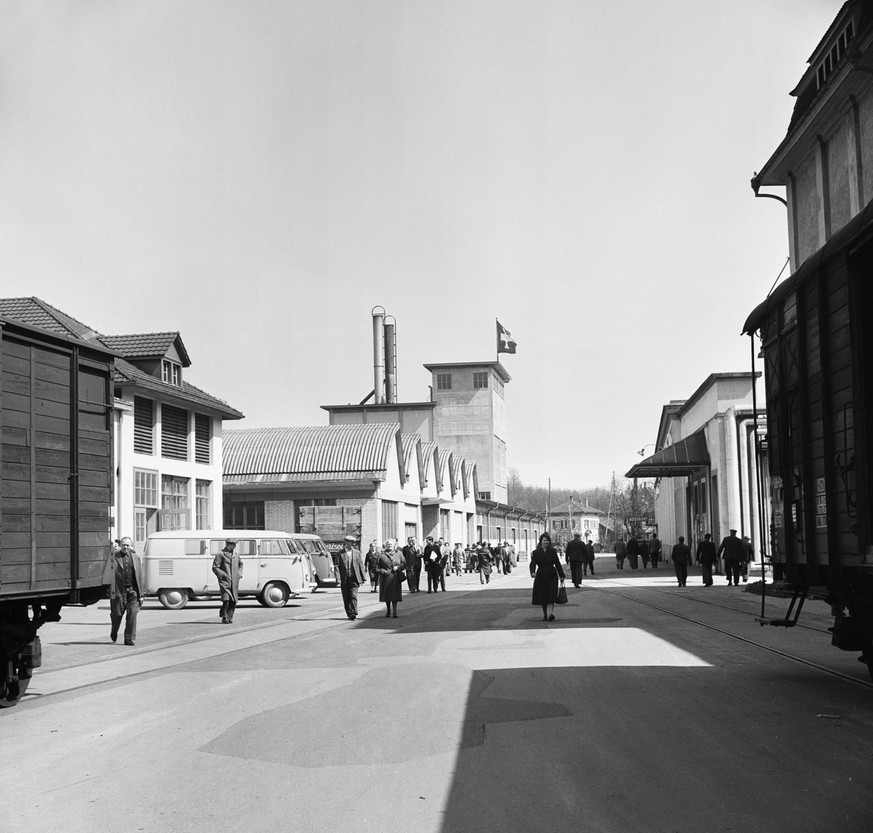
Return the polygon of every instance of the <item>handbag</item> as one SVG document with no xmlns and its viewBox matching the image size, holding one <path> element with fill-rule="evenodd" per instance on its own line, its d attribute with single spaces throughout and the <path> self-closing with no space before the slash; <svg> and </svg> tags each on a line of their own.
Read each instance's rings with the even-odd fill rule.
<svg viewBox="0 0 873 833">
<path fill-rule="evenodd" d="M 559 587 L 556 602 L 558 604 L 564 604 L 568 603 L 568 596 L 565 585 L 564 581 L 562 580 Z"/>
</svg>

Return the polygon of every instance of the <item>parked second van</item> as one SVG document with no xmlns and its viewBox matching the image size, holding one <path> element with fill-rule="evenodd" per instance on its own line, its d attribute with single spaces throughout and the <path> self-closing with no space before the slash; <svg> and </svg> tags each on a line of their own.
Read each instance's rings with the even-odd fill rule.
<svg viewBox="0 0 873 833">
<path fill-rule="evenodd" d="M 309 551 L 326 549 L 318 536 L 261 530 L 185 530 L 154 533 L 147 538 L 143 555 L 145 595 L 157 597 L 166 609 L 182 609 L 189 600 L 201 600 L 220 596 L 217 578 L 212 570 L 213 558 L 220 552 L 228 538 L 237 539 L 236 552 L 241 558 L 243 568 L 239 586 L 239 597 L 256 597 L 261 604 L 270 607 L 282 607 L 292 595 L 310 592 L 317 587 L 316 573 Z"/>
</svg>

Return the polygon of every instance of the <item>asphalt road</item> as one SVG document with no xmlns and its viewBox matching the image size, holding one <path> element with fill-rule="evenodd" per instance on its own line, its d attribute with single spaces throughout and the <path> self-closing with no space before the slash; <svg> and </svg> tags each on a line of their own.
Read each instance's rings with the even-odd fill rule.
<svg viewBox="0 0 873 833">
<path fill-rule="evenodd" d="M 0 713 L 3 776 L 0 780 L 0 830 L 44 828 L 65 831 L 234 831 L 272 829 L 318 833 L 474 833 L 569 830 L 602 833 L 692 833 L 728 831 L 869 833 L 873 826 L 873 691 L 855 657 L 829 647 L 825 605 L 807 603 L 806 629 L 759 628 L 753 618 L 761 603 L 738 588 L 676 588 L 665 570 L 621 574 L 601 557 L 598 577 L 575 590 L 550 625 L 532 605 L 525 567 L 482 588 L 474 575 L 449 580 L 449 593 L 406 595 L 397 620 L 385 619 L 375 596 L 361 592 L 361 615 L 354 624 L 345 619 L 337 590 L 321 591 L 274 611 L 243 602 L 232 626 L 220 625 L 215 604 L 192 604 L 181 611 L 166 611 L 150 601 L 143 610 L 135 649 L 109 643 L 107 605 L 65 611 L 63 622 L 43 628 L 45 660 L 21 705 Z"/>
</svg>

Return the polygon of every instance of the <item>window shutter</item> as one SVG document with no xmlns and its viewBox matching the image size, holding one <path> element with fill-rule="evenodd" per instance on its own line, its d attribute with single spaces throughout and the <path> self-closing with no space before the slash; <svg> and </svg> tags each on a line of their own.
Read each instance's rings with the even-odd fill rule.
<svg viewBox="0 0 873 833">
<path fill-rule="evenodd" d="M 195 413 L 195 462 L 209 465 L 210 461 L 211 418 L 206 415 Z"/>
<path fill-rule="evenodd" d="M 161 453 L 162 457 L 174 459 L 187 460 L 188 456 L 188 415 L 187 411 L 173 406 L 164 404 L 161 410 Z"/>
<path fill-rule="evenodd" d="M 154 404 L 152 400 L 141 397 L 134 397 L 134 452 L 150 455 L 154 454 Z"/>
</svg>

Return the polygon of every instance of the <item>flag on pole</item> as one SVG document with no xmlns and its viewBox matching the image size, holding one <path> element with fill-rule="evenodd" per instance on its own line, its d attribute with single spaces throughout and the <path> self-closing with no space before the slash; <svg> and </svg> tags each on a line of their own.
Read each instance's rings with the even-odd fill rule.
<svg viewBox="0 0 873 833">
<path fill-rule="evenodd" d="M 497 320 L 497 353 L 507 353 L 512 354 L 516 353 L 516 342 L 509 331 L 507 330 Z"/>
</svg>

